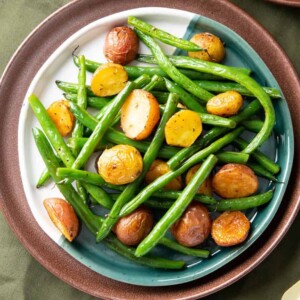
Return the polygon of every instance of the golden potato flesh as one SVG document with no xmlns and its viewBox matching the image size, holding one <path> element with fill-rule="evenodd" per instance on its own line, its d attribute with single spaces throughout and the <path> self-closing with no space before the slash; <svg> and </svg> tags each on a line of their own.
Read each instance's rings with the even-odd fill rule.
<svg viewBox="0 0 300 300">
<path fill-rule="evenodd" d="M 160 110 L 159 105 L 155 97 L 150 93 L 144 90 L 138 89 L 132 91 L 124 103 L 121 109 L 121 127 L 127 137 L 137 140 L 141 140 L 146 138 L 152 133 L 160 118 Z"/>
<path fill-rule="evenodd" d="M 212 180 L 210 176 L 202 183 L 198 190 L 198 193 L 210 196 L 212 195 Z M 198 164 L 189 169 L 189 170 L 187 173 L 185 178 L 186 184 L 187 185 L 200 167 L 202 165 Z"/>
<path fill-rule="evenodd" d="M 207 102 L 206 107 L 207 111 L 211 114 L 217 115 L 220 116 L 231 116 L 237 114 L 243 104 L 243 99 L 241 95 L 237 92 L 235 91 L 228 91 L 217 95 L 213 97 Z"/>
<path fill-rule="evenodd" d="M 250 228 L 250 222 L 243 212 L 239 211 L 226 211 L 213 221 L 211 234 L 213 238 L 217 245 L 225 247 L 233 246 L 244 242 L 248 235 Z"/>
<path fill-rule="evenodd" d="M 206 61 L 221 62 L 223 59 L 225 55 L 225 49 L 223 44 L 219 37 L 216 36 L 210 33 L 204 32 L 206 33 L 200 33 L 196 34 L 192 37 L 190 41 L 192 41 L 203 49 L 202 51 L 188 52 L 188 55 L 193 58 L 196 58 L 201 59 Z"/>
<path fill-rule="evenodd" d="M 157 159 L 152 163 L 145 177 L 145 182 L 148 184 L 152 182 L 159 177 L 169 172 L 170 170 L 168 164 L 164 161 Z M 181 190 L 182 188 L 182 179 L 180 175 L 172 180 L 166 185 L 165 184 L 164 189 L 173 190 Z"/>
<path fill-rule="evenodd" d="M 126 71 L 122 65 L 113 63 L 105 63 L 107 64 L 100 65 L 93 75 L 91 83 L 91 89 L 93 93 L 97 96 L 102 97 L 110 96 L 118 94 L 125 86 L 128 80 L 128 76 Z"/>
<path fill-rule="evenodd" d="M 105 40 L 104 49 L 104 53 L 106 58 L 110 61 L 119 64 L 124 65 L 129 63 L 134 60 L 138 52 L 139 46 L 139 41 L 137 36 L 134 31 L 130 28 L 125 26 L 119 26 L 121 27 L 116 27 L 111 30 L 107 35 Z"/>
<path fill-rule="evenodd" d="M 97 164 L 98 169 L 98 173 L 102 176 L 105 181 L 112 184 L 119 185 L 126 184 L 132 182 L 141 174 L 143 167 L 143 160 L 141 155 L 139 151 L 135 148 L 131 146 L 127 145 L 117 145 L 109 149 L 106 149 L 99 158 Z"/>
<path fill-rule="evenodd" d="M 49 198 L 45 199 L 43 203 L 45 208 L 47 211 L 50 218 L 54 224 L 70 242 L 74 240 L 78 233 L 79 226 L 79 222 L 76 214 L 73 208 L 69 203 L 62 199 L 58 198 Z"/>
<path fill-rule="evenodd" d="M 176 113 L 170 118 L 166 124 L 165 129 L 165 136 L 167 144 L 169 145 L 181 147 L 188 147 L 192 145 L 202 132 L 202 124 L 201 120 L 199 116 L 196 112 L 189 110 L 184 109 Z"/>
<path fill-rule="evenodd" d="M 220 169 L 218 171 L 213 177 L 212 183 L 213 189 L 218 195 L 224 198 L 236 198 L 245 197 L 249 196 L 253 194 L 257 191 L 259 185 L 257 176 L 254 173 L 250 168 L 244 165 L 240 164 L 226 164 Z"/>
<path fill-rule="evenodd" d="M 63 137 L 67 136 L 68 135 L 72 132 L 74 126 L 75 120 L 75 118 L 69 108 L 69 102 L 65 100 L 61 100 L 53 102 L 49 107 L 48 106 L 47 112 L 60 133 Z"/>
<path fill-rule="evenodd" d="M 171 226 L 170 230 L 175 239 L 182 245 L 188 247 L 192 247 L 196 246 L 200 244 L 206 240 L 210 234 L 211 230 L 211 220 L 207 208 L 203 205 L 196 202 L 192 202 L 188 207 L 180 218 Z"/>
<path fill-rule="evenodd" d="M 128 215 L 119 219 L 115 226 L 113 230 L 119 240 L 124 244 L 130 246 L 135 246 L 139 244 L 148 234 L 151 230 L 153 226 L 154 222 L 153 216 L 151 212 L 148 208 L 142 206 L 137 209 Z"/>
</svg>

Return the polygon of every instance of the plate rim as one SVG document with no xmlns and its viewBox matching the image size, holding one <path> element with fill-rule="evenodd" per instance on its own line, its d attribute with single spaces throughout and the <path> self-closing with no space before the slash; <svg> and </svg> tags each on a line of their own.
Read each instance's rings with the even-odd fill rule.
<svg viewBox="0 0 300 300">
<path fill-rule="evenodd" d="M 43 26 L 52 19 L 58 16 L 59 13 L 65 11 L 68 7 L 74 6 L 83 1 L 78 0 L 73 2 L 69 3 L 58 10 L 51 15 L 35 29 L 35 31 L 31 34 L 27 38 L 18 49 L 6 68 L 1 79 L 0 87 L 8 75 L 9 70 L 18 54 L 19 54 L 25 45 L 29 43 L 30 40 L 39 30 Z M 269 245 L 268 250 L 273 249 L 277 244 L 283 236 L 291 224 L 293 219 L 295 218 L 296 214 L 299 209 L 299 201 L 293 210 L 291 208 L 288 220 L 286 220 L 287 224 L 282 228 L 281 232 L 276 241 Z M 23 244 L 25 243 L 24 239 L 15 223 L 10 219 L 11 215 L 6 206 L 5 207 L 4 197 L 1 189 L 1 207 L 8 222 L 12 228 Z M 285 62 L 290 62 L 282 50 L 273 40 L 273 42 L 281 52 L 280 54 L 285 58 Z M 236 6 L 232 4 L 226 3 L 226 6 L 238 11 L 240 10 Z M 32 248 L 27 243 L 27 249 L 33 254 L 34 252 Z M 38 261 L 39 261 L 48 269 L 44 264 L 45 263 L 40 257 L 36 257 Z M 293 67 L 289 64 L 290 71 L 294 72 L 294 77 L 296 74 Z M 76 282 L 67 282 L 70 284 L 80 289 L 79 285 L 75 286 Z M 59 274 L 55 274 L 58 272 L 53 272 L 56 276 L 60 277 Z M 259 27 L 258 23 L 252 19 L 252 23 L 253 21 Z M 246 13 L 244 13 L 244 17 L 248 17 Z M 218 2 L 224 3 L 224 1 L 213 1 Z M 249 271 L 254 268 L 253 264 Z M 232 281 L 227 283 L 227 285 L 234 282 Z M 265 256 L 271 253 L 267 253 L 265 252 Z M 262 256 L 257 260 L 261 260 L 263 256 Z M 214 291 L 217 291 L 216 287 L 214 287 Z M 223 284 L 222 287 L 227 286 Z M 199 13 L 198 11 L 194 13 Z M 296 76 L 296 81 L 298 80 Z M 133 6 L 133 8 L 137 6 Z M 298 83 L 299 85 L 299 78 Z"/>
</svg>

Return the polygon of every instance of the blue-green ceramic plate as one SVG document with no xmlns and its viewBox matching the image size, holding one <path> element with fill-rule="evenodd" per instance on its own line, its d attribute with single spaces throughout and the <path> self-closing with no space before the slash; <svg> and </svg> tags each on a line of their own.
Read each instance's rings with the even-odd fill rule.
<svg viewBox="0 0 300 300">
<path fill-rule="evenodd" d="M 276 113 L 276 124 L 273 134 L 261 148 L 267 155 L 279 163 L 281 167 L 281 171 L 278 177 L 280 184 L 276 184 L 276 189 L 272 201 L 264 207 L 247 211 L 247 215 L 251 221 L 251 231 L 247 240 L 241 246 L 220 249 L 211 242 L 206 243 L 212 251 L 212 256 L 205 260 L 181 255 L 159 247 L 154 251 L 160 255 L 175 259 L 186 260 L 187 267 L 183 270 L 173 271 L 147 268 L 136 264 L 116 254 L 101 244 L 96 244 L 93 236 L 83 227 L 79 237 L 72 243 L 67 243 L 49 219 L 42 204 L 43 199 L 54 196 L 59 196 L 59 192 L 51 185 L 47 188 L 35 190 L 35 184 L 43 168 L 43 164 L 35 146 L 31 133 L 31 129 L 38 124 L 29 107 L 26 96 L 21 112 L 19 124 L 19 148 L 20 166 L 23 184 L 28 203 L 36 220 L 45 233 L 71 255 L 80 262 L 96 272 L 105 276 L 119 281 L 137 285 L 150 286 L 164 286 L 185 283 L 205 276 L 215 271 L 231 261 L 253 244 L 268 226 L 277 211 L 285 191 L 291 170 L 293 158 L 293 132 L 289 110 L 285 99 L 273 100 Z M 196 32 L 210 32 L 217 35 L 226 43 L 226 58 L 223 64 L 250 68 L 253 72 L 253 77 L 262 85 L 280 88 L 272 74 L 257 53 L 248 45 L 246 41 L 230 29 L 215 21 L 189 12 L 163 8 L 141 8 L 115 14 L 96 21 L 86 26 L 66 40 L 50 57 L 36 75 L 26 95 L 34 93 L 40 98 L 46 107 L 52 102 L 62 97 L 61 93 L 56 87 L 54 82 L 58 79 L 73 82 L 77 82 L 77 70 L 73 64 L 71 54 L 74 49 L 78 44 L 81 53 L 85 54 L 87 58 L 98 61 L 104 61 L 102 46 L 106 34 L 113 26 L 125 24 L 128 16 L 133 15 L 174 34 L 188 39 Z M 261 180 L 259 193 L 266 191 L 270 185 L 267 181 Z M 164 45 L 163 48 L 168 55 L 174 53 L 174 48 Z M 148 49 L 142 45 L 140 53 L 149 53 Z"/>
</svg>

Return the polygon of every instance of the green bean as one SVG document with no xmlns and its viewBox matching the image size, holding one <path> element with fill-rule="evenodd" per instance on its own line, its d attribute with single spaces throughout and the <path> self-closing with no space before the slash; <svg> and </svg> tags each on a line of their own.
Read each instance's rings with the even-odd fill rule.
<svg viewBox="0 0 300 300">
<path fill-rule="evenodd" d="M 86 162 L 94 151 L 97 146 L 101 140 L 114 119 L 117 113 L 128 96 L 130 92 L 134 89 L 136 85 L 132 82 L 128 82 L 125 87 L 110 103 L 110 107 L 105 112 L 101 120 L 98 122 L 96 127 L 93 132 L 84 146 L 81 150 L 71 168 L 77 169 L 81 168 Z"/>
<path fill-rule="evenodd" d="M 206 113 L 198 113 L 199 116 L 203 124 L 206 124 L 221 127 L 231 128 L 235 128 L 237 123 L 233 120 L 229 118 L 226 118 L 215 115 L 210 114 Z"/>
<path fill-rule="evenodd" d="M 87 95 L 85 86 L 86 84 L 86 75 L 85 62 L 85 58 L 82 54 L 78 58 L 79 62 L 78 83 L 77 104 L 80 108 L 85 109 L 87 108 Z M 83 136 L 84 127 L 83 126 L 78 120 L 75 120 L 75 124 L 73 129 L 72 132 L 72 137 L 77 138 L 79 138 Z M 76 186 L 78 193 L 85 203 L 87 202 L 87 198 L 88 196 L 86 191 L 82 185 L 78 182 L 76 182 Z M 80 151 L 80 150 L 76 148 L 72 148 L 72 149 L 74 156 L 77 156 Z"/>
<path fill-rule="evenodd" d="M 198 257 L 205 258 L 209 257 L 210 252 L 207 250 L 200 249 L 194 248 L 185 247 L 174 241 L 165 237 L 163 237 L 159 240 L 159 244 L 167 247 L 181 253 L 192 256 Z"/>
<path fill-rule="evenodd" d="M 165 83 L 168 90 L 170 92 L 176 93 L 182 101 L 182 102 L 187 108 L 192 110 L 198 112 L 206 113 L 207 112 L 205 108 L 199 102 L 195 96 L 187 92 L 183 89 L 177 84 L 165 78 Z"/>
<path fill-rule="evenodd" d="M 241 123 L 247 130 L 257 133 L 260 131 L 263 125 L 263 121 L 259 120 L 246 120 Z"/>
<path fill-rule="evenodd" d="M 81 149 L 84 145 L 88 139 L 89 138 L 84 137 L 82 138 L 68 138 L 67 140 L 67 144 L 70 149 L 76 148 Z M 105 139 L 102 139 L 95 149 L 97 151 L 102 151 L 108 148 L 114 147 L 115 143 L 108 142 L 105 137 Z"/>
<path fill-rule="evenodd" d="M 243 129 L 242 127 L 239 127 L 211 144 L 211 145 L 203 149 L 195 154 L 191 157 L 177 169 L 169 172 L 161 176 L 151 183 L 141 191 L 138 195 L 125 205 L 121 211 L 120 215 L 122 216 L 126 215 L 130 213 L 134 210 L 141 204 L 147 200 L 154 192 L 160 190 L 170 181 L 188 170 L 189 168 L 205 159 L 209 155 L 218 151 L 238 137 L 242 133 Z"/>
<path fill-rule="evenodd" d="M 152 76 L 157 75 L 163 77 L 168 77 L 168 75 L 159 67 L 155 67 L 135 66 L 124 66 L 130 80 L 132 80 L 146 74 L 152 77 Z M 222 77 L 197 71 L 182 69 L 178 68 L 183 74 L 192 79 L 197 80 L 195 79 L 202 80 L 222 80 Z M 87 71 L 92 72 L 92 73 L 96 71 L 99 66 L 103 64 L 98 62 L 97 62 L 86 59 L 86 67 Z M 78 58 L 74 55 L 73 58 L 74 64 L 78 66 Z M 73 91 L 73 92 L 69 91 L 72 93 L 77 93 Z"/>
<path fill-rule="evenodd" d="M 244 153 L 240 152 L 224 151 L 220 151 L 222 152 L 217 152 L 216 155 L 218 159 L 219 162 L 224 163 L 233 163 L 242 164 L 246 164 L 249 158 L 249 154 Z"/>
<path fill-rule="evenodd" d="M 139 245 L 136 250 L 135 255 L 139 257 L 144 255 L 154 248 L 156 244 L 160 241 L 172 224 L 179 218 L 190 203 L 197 192 L 200 186 L 210 174 L 213 168 L 217 162 L 217 159 L 212 153 L 203 163 L 193 177 L 189 183 L 182 192 L 180 196 L 156 224 L 152 230 L 148 235 Z"/>
<path fill-rule="evenodd" d="M 280 169 L 280 166 L 269 158 L 264 154 L 258 150 L 254 150 L 256 151 L 252 152 L 250 157 L 256 161 L 261 165 L 267 170 L 273 174 L 275 174 L 279 173 Z M 233 140 L 234 145 L 240 149 L 243 150 L 249 144 L 245 140 L 241 138 L 237 138 L 234 142 Z"/>
<path fill-rule="evenodd" d="M 136 32 L 138 36 L 151 51 L 157 60 L 158 63 L 162 70 L 167 73 L 170 78 L 175 82 L 179 84 L 188 91 L 200 99 L 206 101 L 213 97 L 213 94 L 203 89 L 197 85 L 189 78 L 182 73 L 172 64 L 156 42 L 151 37 L 146 35 L 137 29 L 136 28 Z"/>
<path fill-rule="evenodd" d="M 257 176 L 263 177 L 272 181 L 277 182 L 278 182 L 278 180 L 272 173 L 267 170 L 262 166 L 259 164 L 252 161 L 248 161 L 250 162 L 247 162 L 247 166 L 251 168 Z"/>
<path fill-rule="evenodd" d="M 268 202 L 272 199 L 273 195 L 273 190 L 266 191 L 268 192 L 248 197 L 231 199 L 221 200 L 214 206 L 209 206 L 209 209 L 215 211 L 227 211 L 244 210 L 260 206 L 267 203 Z"/>
<path fill-rule="evenodd" d="M 246 96 L 253 96 L 253 93 L 252 93 L 239 83 L 232 82 L 202 81 L 198 80 L 194 82 L 203 88 L 211 92 L 215 92 L 220 93 L 233 90 L 239 92 L 241 95 Z M 279 90 L 275 88 L 269 87 L 262 87 L 265 92 L 272 98 L 281 98 L 282 96 Z"/>
<path fill-rule="evenodd" d="M 72 185 L 67 183 L 61 184 L 61 178 L 56 176 L 55 170 L 59 167 L 59 162 L 53 152 L 52 148 L 42 132 L 38 129 L 34 128 L 33 133 L 36 144 L 43 159 L 52 177 L 58 188 L 67 201 L 71 204 L 79 218 L 94 235 L 96 235 L 97 229 L 102 224 L 102 219 L 94 215 L 91 211 L 82 201 Z M 133 249 L 122 244 L 114 235 L 110 234 L 103 242 L 105 245 L 122 256 L 126 257 L 134 262 L 151 267 L 167 269 L 180 269 L 184 267 L 185 263 L 182 261 L 174 261 L 158 257 L 150 257 L 136 258 L 134 254 L 134 249 Z"/>
<path fill-rule="evenodd" d="M 168 98 L 169 94 L 169 92 L 163 92 L 154 90 L 150 92 L 155 96 L 155 97 L 160 104 L 165 104 Z"/>
<path fill-rule="evenodd" d="M 97 97 L 88 97 L 87 100 L 88 107 L 96 108 L 97 109 L 101 109 L 110 102 L 111 98 Z M 77 103 L 77 95 L 75 94 L 67 93 L 62 94 L 64 95 L 65 99 L 66 99 L 75 103 Z"/>
<path fill-rule="evenodd" d="M 63 91 L 67 93 L 76 94 L 77 96 L 78 90 L 78 84 L 76 83 L 72 83 L 59 80 L 56 80 L 55 82 L 58 88 Z M 90 86 L 88 85 L 86 85 L 86 88 L 87 96 L 91 97 L 95 97 L 95 95 L 92 91 Z"/>
<path fill-rule="evenodd" d="M 60 134 L 58 130 L 52 121 L 45 108 L 43 105 L 35 95 L 31 95 L 29 98 L 29 102 L 34 113 L 45 133 L 60 159 L 61 159 L 65 166 L 70 167 L 74 163 L 75 159 L 71 151 L 66 144 L 64 140 Z M 108 195 L 99 187 L 96 189 L 93 187 L 88 186 L 90 185 L 84 185 L 88 192 L 90 192 L 90 189 L 93 190 L 93 197 L 97 197 L 96 201 L 105 207 L 110 207 L 112 201 Z"/>
<path fill-rule="evenodd" d="M 50 175 L 47 169 L 44 169 L 41 174 L 36 185 L 36 188 L 39 188 L 43 186 L 47 183 L 50 178 Z"/>
<path fill-rule="evenodd" d="M 190 51 L 199 51 L 203 50 L 201 47 L 194 43 L 193 42 L 182 39 L 170 34 L 169 33 L 155 27 L 150 24 L 143 21 L 133 16 L 129 16 L 128 19 L 128 24 L 138 29 L 145 34 L 152 37 L 157 39 L 169 45 L 171 45 L 183 50 Z"/>
<path fill-rule="evenodd" d="M 275 111 L 269 96 L 256 81 L 247 75 L 237 71 L 227 66 L 201 60 L 189 57 L 181 57 L 170 58 L 169 62 L 174 65 L 178 67 L 182 67 L 210 73 L 216 75 L 220 75 L 227 79 L 232 80 L 240 84 L 250 91 L 253 95 L 257 98 L 264 109 L 265 117 L 263 128 L 261 130 L 253 139 L 242 152 L 249 153 L 253 152 L 257 148 L 268 138 L 272 131 L 273 127 L 275 123 Z M 156 54 L 155 58 L 159 61 L 158 56 L 155 51 L 153 54 Z"/>
<path fill-rule="evenodd" d="M 140 54 L 137 58 L 137 60 L 143 62 L 153 64 L 158 64 L 158 61 L 155 55 Z M 240 72 L 244 74 L 249 75 L 251 74 L 251 69 L 240 67 L 228 67 L 234 71 Z M 186 56 L 181 56 L 167 55 L 167 56 L 175 66 L 178 63 L 174 60 L 188 57 Z M 220 75 L 219 75 L 221 79 L 224 76 Z M 187 66 L 183 66 L 183 69 L 187 68 L 185 67 Z M 202 71 L 205 73 L 208 71 Z M 191 79 L 193 79 L 192 77 Z M 208 80 L 210 80 L 209 78 Z"/>
<path fill-rule="evenodd" d="M 179 97 L 175 94 L 171 93 L 164 112 L 161 119 L 151 143 L 149 147 L 145 153 L 143 159 L 143 170 L 141 174 L 135 181 L 128 185 L 118 198 L 114 204 L 107 217 L 98 231 L 96 241 L 98 242 L 107 236 L 114 225 L 117 222 L 120 211 L 125 204 L 134 196 L 139 186 L 143 181 L 145 176 L 149 169 L 152 163 L 157 156 L 160 148 L 164 140 L 164 129 L 166 124 L 169 119 L 173 114 L 176 109 L 178 103 Z"/>
<path fill-rule="evenodd" d="M 158 75 L 154 75 L 151 79 L 151 81 L 145 86 L 142 88 L 146 91 L 150 91 L 149 92 L 153 90 L 157 85 L 164 81 L 162 77 Z"/>
</svg>

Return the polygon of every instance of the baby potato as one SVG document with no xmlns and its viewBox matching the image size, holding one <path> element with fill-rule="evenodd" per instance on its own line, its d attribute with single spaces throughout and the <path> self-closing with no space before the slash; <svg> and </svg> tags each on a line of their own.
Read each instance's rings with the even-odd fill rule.
<svg viewBox="0 0 300 300">
<path fill-rule="evenodd" d="M 145 176 L 145 182 L 148 184 L 152 182 L 159 177 L 169 172 L 170 170 L 168 164 L 164 161 L 157 159 L 153 161 L 153 162 Z M 172 180 L 166 185 L 165 184 L 164 189 L 173 190 L 181 190 L 182 188 L 182 179 L 180 175 Z"/>
<path fill-rule="evenodd" d="M 60 198 L 48 198 L 43 201 L 44 206 L 50 218 L 56 227 L 60 230 L 67 240 L 71 242 L 74 240 L 78 233 L 79 226 L 79 222 L 76 214 L 73 208 L 69 203 L 64 200 Z"/>
<path fill-rule="evenodd" d="M 169 145 L 181 147 L 188 147 L 192 145 L 202 132 L 202 124 L 201 120 L 199 116 L 196 112 L 190 110 L 184 109 L 176 113 L 170 118 L 166 124 L 165 129 L 165 136 L 167 144 Z"/>
<path fill-rule="evenodd" d="M 48 107 L 47 112 L 60 133 L 63 137 L 64 137 L 71 133 L 73 129 L 75 121 L 75 117 L 69 109 L 69 102 L 65 100 L 60 100 L 54 102 Z"/>
<path fill-rule="evenodd" d="M 143 206 L 141 206 L 134 211 L 128 215 L 120 218 L 114 227 L 113 230 L 119 240 L 124 244 L 130 246 L 136 246 L 146 237 L 153 227 L 154 221 L 153 215 L 149 209 Z"/>
<path fill-rule="evenodd" d="M 227 164 L 220 168 L 217 173 L 213 176 L 212 183 L 213 190 L 220 196 L 224 198 L 237 198 L 250 196 L 256 192 L 258 188 L 258 178 L 254 173 L 248 166 L 240 164 L 235 164 Z"/>
<path fill-rule="evenodd" d="M 144 90 L 138 89 L 132 91 L 124 103 L 121 109 L 121 127 L 127 137 L 137 140 L 141 140 L 147 138 L 152 132 L 154 128 L 157 124 L 160 118 L 160 112 L 159 105 L 155 97 L 150 93 Z"/>
<path fill-rule="evenodd" d="M 203 205 L 196 202 L 192 202 L 188 207 L 180 218 L 171 226 L 170 230 L 175 239 L 182 245 L 188 247 L 192 247 L 196 246 L 200 244 L 206 240 L 210 234 L 211 230 L 211 220 L 207 208 Z"/>
<path fill-rule="evenodd" d="M 119 93 L 125 86 L 128 80 L 128 76 L 126 71 L 122 65 L 114 63 L 105 63 L 107 64 L 100 65 L 93 75 L 91 82 L 91 87 L 92 91 L 96 96 L 103 97 L 115 95 Z"/>
<path fill-rule="evenodd" d="M 213 238 L 217 245 L 225 247 L 233 246 L 242 243 L 247 238 L 250 228 L 250 223 L 248 219 L 245 214 L 240 211 L 226 211 L 213 221 L 212 225 L 212 229 L 211 233 Z"/>
<path fill-rule="evenodd" d="M 98 172 L 103 178 L 107 182 L 116 185 L 121 185 L 126 184 L 132 182 L 141 174 L 143 167 L 143 160 L 141 155 L 139 151 L 135 148 L 131 146 L 127 145 L 117 145 L 109 149 L 106 149 L 99 158 L 97 164 Z"/>
<path fill-rule="evenodd" d="M 199 188 L 198 191 L 198 193 L 210 196 L 212 195 L 212 180 L 210 175 L 202 184 Z M 202 165 L 198 164 L 189 169 L 189 170 L 186 175 L 185 179 L 186 185 L 187 185 L 200 167 Z"/>
<path fill-rule="evenodd" d="M 243 99 L 241 95 L 237 92 L 235 91 L 226 91 L 228 92 L 221 93 L 213 97 L 207 102 L 206 107 L 207 111 L 212 114 L 214 115 L 223 116 L 231 116 L 237 114 L 243 104 Z"/>
<path fill-rule="evenodd" d="M 219 37 L 216 36 L 210 33 L 204 32 L 206 33 L 200 33 L 196 34 L 192 37 L 190 41 L 193 42 L 199 46 L 203 49 L 202 51 L 188 52 L 188 56 L 195 58 L 201 59 L 206 61 L 221 62 L 223 59 L 225 55 L 225 49 L 223 44 Z"/>
<path fill-rule="evenodd" d="M 134 31 L 130 28 L 125 26 L 119 26 L 121 27 L 116 27 L 111 30 L 107 35 L 105 40 L 104 49 L 104 54 L 107 59 L 111 62 L 116 63 L 121 65 L 125 65 L 129 63 L 134 60 L 138 52 L 139 46 L 139 41 L 137 36 Z"/>
</svg>

